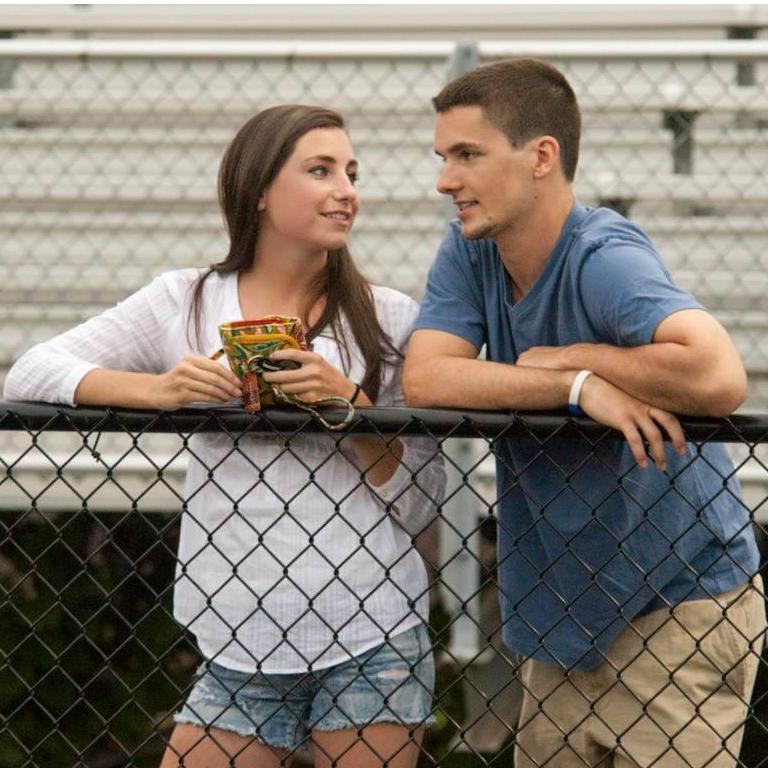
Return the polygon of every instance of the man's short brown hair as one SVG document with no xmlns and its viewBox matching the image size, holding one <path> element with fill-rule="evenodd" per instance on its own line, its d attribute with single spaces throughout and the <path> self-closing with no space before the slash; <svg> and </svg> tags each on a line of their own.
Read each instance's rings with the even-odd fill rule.
<svg viewBox="0 0 768 768">
<path fill-rule="evenodd" d="M 546 135 L 553 136 L 559 143 L 562 172 L 568 181 L 573 181 L 578 160 L 581 125 L 581 114 L 574 92 L 563 74 L 553 66 L 535 59 L 509 59 L 477 67 L 448 83 L 431 102 L 438 113 L 460 106 L 480 106 L 489 121 L 506 135 L 511 145 L 517 148 L 534 138 Z"/>
</svg>

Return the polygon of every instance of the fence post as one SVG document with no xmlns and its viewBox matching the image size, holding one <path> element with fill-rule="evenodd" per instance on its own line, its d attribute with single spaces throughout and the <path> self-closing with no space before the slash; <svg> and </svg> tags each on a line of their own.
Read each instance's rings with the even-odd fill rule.
<svg viewBox="0 0 768 768">
<path fill-rule="evenodd" d="M 457 44 L 453 55 L 449 61 L 448 66 L 448 81 L 452 80 L 477 66 L 479 62 L 479 55 L 477 45 L 475 42 Z"/>
<path fill-rule="evenodd" d="M 446 462 L 446 487 L 450 498 L 443 506 L 442 516 L 445 524 L 440 528 L 440 569 L 439 592 L 442 605 L 451 618 L 450 652 L 453 656 L 463 661 L 472 660 L 480 651 L 480 533 L 478 521 L 480 510 L 477 497 L 468 491 L 466 475 L 477 461 L 472 441 L 466 439 L 446 441 L 443 446 Z"/>
<path fill-rule="evenodd" d="M 692 111 L 680 110 L 670 110 L 663 113 L 663 128 L 672 132 L 673 136 L 673 173 L 683 175 L 691 175 L 693 171 L 693 155 L 694 149 L 693 128 L 697 113 Z"/>
<path fill-rule="evenodd" d="M 736 84 L 739 86 L 754 86 L 756 83 L 755 70 L 755 65 L 753 61 L 739 61 L 736 65 Z M 754 40 L 757 36 L 758 28 L 749 26 L 729 27 L 727 34 L 728 39 L 739 40 Z"/>
<path fill-rule="evenodd" d="M 5 90 L 10 89 L 13 85 L 14 74 L 16 66 L 15 62 L 11 59 L 0 60 L 0 90 Z M 14 33 L 7 31 L 0 31 L 0 39 L 10 39 L 14 37 Z"/>
<path fill-rule="evenodd" d="M 448 614 L 456 617 L 452 627 L 450 650 L 457 659 L 468 660 L 474 658 L 480 650 L 480 632 L 479 628 L 480 602 L 478 593 L 480 582 L 480 538 L 478 528 L 479 506 L 476 497 L 462 489 L 443 506 L 443 518 L 448 524 L 441 527 L 440 550 L 441 577 L 439 591 L 441 602 Z M 445 443 L 447 482 L 447 488 L 452 489 L 467 484 L 461 475 L 477 462 L 472 440 L 450 440 Z M 472 43 L 458 43 L 447 67 L 447 82 L 476 67 L 479 60 L 477 45 Z M 444 197 L 447 216 L 453 219 L 455 212 L 451 199 Z"/>
</svg>

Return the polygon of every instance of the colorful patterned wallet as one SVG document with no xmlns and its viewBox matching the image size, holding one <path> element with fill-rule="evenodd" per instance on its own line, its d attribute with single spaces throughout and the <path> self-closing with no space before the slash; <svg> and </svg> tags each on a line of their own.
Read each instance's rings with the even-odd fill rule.
<svg viewBox="0 0 768 768">
<path fill-rule="evenodd" d="M 211 357 L 216 360 L 225 353 L 232 371 L 243 383 L 243 399 L 246 412 L 255 413 L 261 410 L 262 405 L 277 404 L 290 404 L 310 412 L 331 430 L 341 430 L 348 426 L 354 415 L 354 408 L 348 399 L 338 396 L 328 396 L 309 403 L 284 392 L 278 384 L 265 382 L 262 376 L 264 372 L 299 368 L 295 361 L 271 361 L 270 356 L 274 351 L 284 348 L 308 349 L 300 318 L 272 314 L 261 319 L 228 322 L 219 326 L 223 347 Z M 341 422 L 334 424 L 327 422 L 318 412 L 318 408 L 331 405 L 343 406 L 348 412 Z"/>
</svg>

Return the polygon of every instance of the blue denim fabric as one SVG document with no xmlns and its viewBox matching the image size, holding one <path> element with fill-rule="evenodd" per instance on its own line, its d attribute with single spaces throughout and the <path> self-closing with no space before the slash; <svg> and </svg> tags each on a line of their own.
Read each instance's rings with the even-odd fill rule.
<svg viewBox="0 0 768 768">
<path fill-rule="evenodd" d="M 198 670 L 197 680 L 182 709 L 174 718 L 176 722 L 215 727 L 258 738 L 261 742 L 276 748 L 295 748 L 307 741 L 311 730 L 329 731 L 352 728 L 371 723 L 392 722 L 413 726 L 430 724 L 435 672 L 430 640 L 424 624 L 412 628 L 354 659 L 314 672 L 294 674 L 252 674 L 227 669 L 211 661 L 203 663 Z"/>
</svg>

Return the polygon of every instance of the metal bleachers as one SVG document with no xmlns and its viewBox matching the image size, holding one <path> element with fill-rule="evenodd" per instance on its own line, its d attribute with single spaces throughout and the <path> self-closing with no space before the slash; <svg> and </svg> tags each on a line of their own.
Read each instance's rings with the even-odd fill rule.
<svg viewBox="0 0 768 768">
<path fill-rule="evenodd" d="M 325 103 L 345 113 L 360 161 L 362 210 L 353 238 L 354 252 L 364 271 L 375 281 L 386 282 L 418 297 L 451 209 L 434 189 L 438 168 L 432 149 L 432 116 L 429 100 L 444 82 L 460 51 L 454 44 L 431 40 L 401 44 L 330 42 L 217 43 L 188 41 L 20 40 L 4 41 L 5 87 L 0 87 L 0 161 L 4 182 L 0 187 L 0 312 L 7 323 L 25 317 L 25 334 L 7 333 L 0 344 L 0 370 L 27 345 L 117 300 L 163 270 L 212 263 L 223 256 L 226 240 L 216 201 L 216 172 L 222 152 L 237 126 L 250 114 L 269 103 L 296 101 Z M 583 104 L 585 129 L 575 192 L 585 204 L 611 204 L 635 218 L 657 243 L 678 280 L 729 323 L 758 385 L 768 377 L 762 353 L 763 321 L 755 315 L 764 300 L 767 184 L 762 168 L 768 153 L 768 102 L 763 61 L 765 41 L 706 40 L 681 42 L 618 41 L 537 43 L 490 40 L 475 45 L 475 62 L 507 55 L 548 56 L 566 72 Z M 768 394 L 755 393 L 751 403 L 768 403 Z M 44 310 L 30 312 L 33 301 Z"/>
<path fill-rule="evenodd" d="M 106 7 L 47 9 L 45 22 L 31 11 L 16 12 L 19 26 L 50 37 L 0 41 L 0 317 L 0 375 L 24 349 L 108 307 L 164 270 L 218 262 L 226 250 L 226 237 L 216 202 L 216 172 L 221 153 L 240 122 L 267 104 L 295 101 L 327 104 L 344 112 L 361 164 L 362 210 L 352 238 L 352 252 L 368 277 L 418 296 L 451 211 L 434 189 L 438 168 L 433 154 L 431 98 L 462 61 L 458 44 L 471 44 L 465 65 L 509 55 L 533 55 L 551 60 L 567 72 L 586 113 L 576 193 L 587 204 L 607 203 L 627 212 L 653 239 L 678 280 L 725 322 L 748 364 L 752 389 L 747 409 L 768 409 L 768 222 L 764 213 L 768 197 L 764 171 L 768 148 L 768 97 L 765 40 L 723 40 L 743 13 L 658 6 L 593 14 L 591 27 L 583 11 L 556 10 L 543 15 L 532 7 L 495 6 L 482 23 L 480 13 L 419 11 L 424 39 L 411 40 L 405 5 L 389 40 L 369 28 L 367 44 L 348 39 L 362 28 L 348 19 L 323 24 L 324 11 L 309 11 L 299 20 L 283 9 L 295 43 L 260 18 L 242 28 L 190 5 L 182 15 L 167 10 L 154 28 L 146 7 L 125 29 L 112 22 Z M 94 511 L 121 509 L 128 491 L 157 476 L 157 468 L 123 435 L 104 435 L 98 448 L 109 468 L 124 454 L 119 482 L 98 484 L 97 461 L 77 437 L 48 433 L 40 437 L 40 451 L 22 456 L 22 447 L 0 443 L 23 487 L 32 489 L 41 508 L 79 510 L 77 498 L 55 473 L 55 464 L 69 466 L 68 480 Z M 467 744 L 493 754 L 504 735 L 492 714 L 483 718 L 483 697 L 469 698 Z M 477 607 L 478 563 L 470 558 L 456 567 L 455 590 L 444 597 L 448 612 Z M 170 486 L 179 487 L 185 467 L 174 458 L 179 442 L 143 434 L 139 447 L 164 468 Z M 477 625 L 457 620 L 451 640 L 451 653 L 473 659 L 479 650 Z M 739 470 L 754 498 L 765 498 L 766 474 L 753 458 Z M 171 509 L 178 500 L 160 483 L 144 501 L 144 508 Z M 458 532 L 475 528 L 472 508 L 444 511 Z M 6 495 L 0 507 L 24 508 L 26 497 Z M 321 40 L 331 26 L 349 36 L 344 40 Z M 491 489 L 493 466 L 476 472 Z M 189 34 L 221 36 L 225 40 L 188 41 Z M 507 677 L 491 664 L 486 669 L 504 686 Z M 128 19 L 128 6 L 115 6 L 115 18 Z M 627 23 L 628 14 L 645 20 L 640 28 Z M 457 544 L 446 530 L 445 552 Z"/>
</svg>

